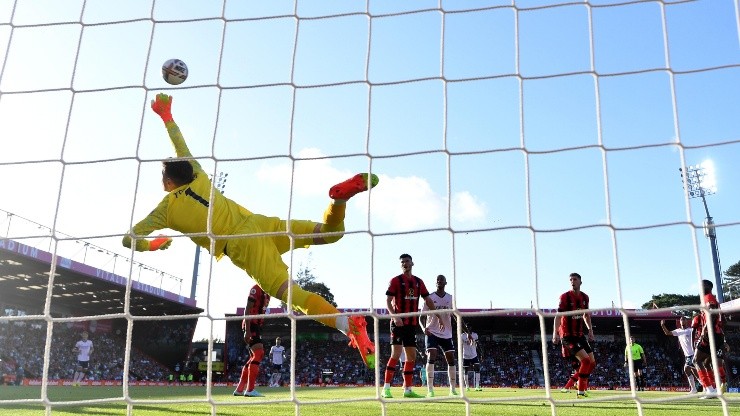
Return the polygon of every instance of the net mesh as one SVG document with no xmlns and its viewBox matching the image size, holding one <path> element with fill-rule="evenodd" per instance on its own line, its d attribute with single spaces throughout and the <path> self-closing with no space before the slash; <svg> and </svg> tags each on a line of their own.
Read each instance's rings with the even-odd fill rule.
<svg viewBox="0 0 740 416">
<path fill-rule="evenodd" d="M 433 265 L 421 270 L 430 275 L 446 269 L 459 319 L 529 313 L 539 318 L 540 369 L 545 388 L 516 400 L 543 401 L 555 409 L 575 401 L 555 395 L 548 354 L 554 303 L 572 266 L 583 270 L 585 292 L 606 284 L 614 288 L 593 304 L 592 312 L 617 310 L 623 316 L 624 338 L 629 337 L 631 320 L 627 313 L 671 281 L 647 284 L 643 277 L 657 270 L 640 261 L 640 242 L 667 247 L 653 250 L 655 260 L 676 262 L 667 272 L 685 269 L 683 287 L 694 287 L 712 271 L 701 239 L 703 214 L 681 190 L 675 170 L 711 153 L 736 153 L 740 137 L 736 114 L 739 71 L 737 1 L 512 2 L 225 2 L 185 7 L 176 1 L 132 2 L 122 5 L 90 0 L 65 4 L 14 0 L 0 3 L 0 123 L 4 139 L 0 168 L 5 177 L 18 178 L 7 193 L 25 201 L 8 206 L 5 237 L 53 253 L 42 314 L 0 317 L 0 323 L 42 322 L 46 329 L 41 397 L 1 401 L 0 405 L 42 404 L 49 415 L 55 406 L 125 401 L 129 415 L 141 404 L 208 402 L 212 413 L 242 403 L 224 399 L 209 382 L 203 399 L 137 400 L 128 393 L 134 323 L 178 319 L 188 315 L 146 316 L 131 311 L 132 286 L 141 282 L 187 296 L 188 270 L 120 249 L 121 221 L 106 219 L 112 212 L 134 224 L 161 195 L 148 184 L 170 152 L 159 125 L 145 107 L 156 92 L 167 91 L 176 96 L 174 113 L 194 153 L 211 174 L 228 170 L 249 192 L 286 207 L 275 214 L 288 218 L 317 215 L 321 204 L 302 206 L 299 200 L 325 191 L 326 181 L 358 169 L 381 173 L 381 186 L 358 205 L 365 218 L 350 220 L 343 242 L 311 252 L 318 265 L 340 255 L 357 260 L 360 306 L 373 318 L 372 333 L 381 334 L 388 322 L 385 308 L 386 260 L 417 247 Z M 52 374 L 54 331 L 61 326 L 103 318 L 126 319 L 122 396 L 61 403 L 50 400 L 47 383 Z M 126 275 L 123 313 L 60 317 L 53 314 L 57 255 Z M 209 333 L 208 357 L 226 320 L 217 289 L 219 266 L 211 261 L 200 272 L 199 302 Z M 170 58 L 185 60 L 191 77 L 177 88 L 161 81 L 159 64 Z M 304 405 L 295 389 L 297 342 L 291 343 L 290 396 L 265 402 L 294 403 L 296 415 Z M 376 401 L 385 415 L 390 405 L 379 397 L 385 361 L 378 361 L 374 396 L 310 402 Z M 463 395 L 460 404 L 471 415 L 472 404 L 511 401 L 511 397 L 479 398 Z M 646 398 L 630 396 L 640 416 L 646 403 L 681 400 L 676 396 Z M 302 316 L 287 313 L 265 319 L 288 319 L 294 342 Z M 522 296 L 502 296 L 512 276 L 518 276 Z M 740 223 L 730 212 L 716 228 L 730 230 Z M 352 283 L 336 283 L 338 294 L 353 295 Z M 726 415 L 732 400 L 723 395 L 719 400 Z M 253 211 L 274 208 L 257 199 Z M 116 271 L 116 259 L 125 259 L 125 272 Z M 624 396 L 608 395 L 595 400 L 624 400 Z M 472 297 L 483 286 L 493 294 Z M 388 348 L 379 335 L 375 336 L 379 350 Z M 290 256 L 294 269 L 305 258 Z M 12 218 L 35 218 L 12 226 Z M 174 236 L 176 245 L 188 246 L 186 239 Z M 321 265 L 328 276 L 338 270 Z M 667 195 L 654 189 L 677 188 Z M 426 238 L 433 247 L 416 243 Z M 707 310 L 698 303 L 688 309 Z"/>
</svg>

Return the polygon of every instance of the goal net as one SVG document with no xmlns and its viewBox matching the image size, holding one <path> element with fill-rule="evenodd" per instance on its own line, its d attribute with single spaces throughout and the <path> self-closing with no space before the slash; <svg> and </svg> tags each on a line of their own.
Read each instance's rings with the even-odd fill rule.
<svg viewBox="0 0 740 416">
<path fill-rule="evenodd" d="M 326 356 L 341 363 L 304 370 L 305 355 L 314 356 L 326 346 L 302 332 L 307 317 L 279 310 L 265 321 L 283 326 L 288 355 L 283 381 L 291 388 L 263 399 L 302 412 L 303 371 L 367 387 L 345 397 L 312 399 L 309 408 L 355 402 L 373 414 L 391 412 L 398 400 L 381 398 L 389 346 L 386 287 L 399 270 L 398 255 L 409 252 L 430 293 L 438 275 L 446 276 L 456 322 L 454 339 L 461 335 L 460 321 L 473 322 L 483 352 L 481 384 L 521 388 L 488 394 L 464 391 L 453 401 L 456 411 L 484 414 L 512 400 L 549 407 L 552 413 L 577 402 L 575 394 L 558 395 L 570 369 L 551 342 L 559 295 L 571 289 L 568 274 L 579 272 L 594 320 L 596 368 L 591 378 L 593 407 L 612 401 L 641 413 L 650 403 L 686 400 L 682 394 L 643 395 L 632 364 L 621 368 L 630 334 L 646 345 L 648 390 L 689 390 L 681 370 L 659 362 L 682 357 L 674 340 L 666 341 L 658 321 L 663 318 L 673 330 L 677 313 L 705 313 L 719 319 L 698 296 L 702 280 L 710 280 L 729 317 L 738 293 L 737 281 L 722 275 L 740 250 L 733 238 L 740 222 L 733 186 L 740 181 L 736 166 L 740 150 L 740 55 L 737 1 L 411 1 L 227 1 L 188 5 L 172 0 L 110 2 L 102 0 L 36 1 L 0 1 L 0 174 L 4 178 L 0 217 L 4 252 L 36 249 L 51 254 L 44 269 L 34 269 L 44 284 L 24 283 L 34 275 L 14 269 L 13 257 L 4 253 L 0 283 L 14 289 L 0 294 L 2 336 L 11 339 L 19 326 L 38 331 L 40 396 L 0 400 L 0 408 L 21 403 L 53 408 L 68 405 L 51 387 L 50 380 L 70 379 L 76 357 L 55 352 L 57 340 L 71 351 L 79 331 L 94 322 L 114 321 L 110 341 L 122 387 L 111 397 L 82 396 L 75 402 L 99 406 L 122 401 L 130 413 L 150 403 L 128 390 L 145 360 L 153 360 L 136 328 L 156 339 L 158 327 L 174 328 L 205 342 L 204 388 L 198 397 L 155 399 L 155 403 L 191 402 L 214 414 L 246 403 L 225 389 L 232 382 L 210 362 L 229 341 L 227 326 L 237 329 L 252 280 L 227 260 L 217 262 L 204 250 L 197 255 L 188 237 L 170 231 L 174 244 L 166 251 L 137 253 L 121 246 L 122 237 L 163 199 L 161 162 L 175 155 L 160 120 L 148 107 L 158 92 L 173 95 L 173 114 L 193 155 L 213 178 L 225 179 L 217 190 L 255 213 L 287 219 L 322 219 L 329 187 L 361 171 L 379 175 L 379 186 L 348 201 L 343 239 L 334 244 L 289 252 L 283 257 L 295 279 L 301 271 L 328 287 L 343 315 L 365 313 L 377 348 L 377 368 L 352 375 L 360 355 Z M 57 284 L 61 259 L 91 266 L 123 288 L 115 309 L 91 302 L 104 294 Z M 162 80 L 161 64 L 176 57 L 189 67 L 188 80 L 175 87 Z M 167 297 L 183 307 L 163 314 L 141 302 L 141 290 Z M 661 304 L 656 311 L 646 310 L 660 294 L 695 295 L 690 304 Z M 712 379 L 720 383 L 720 339 L 711 338 Z M 86 303 L 81 310 L 62 300 L 72 288 Z M 733 404 L 732 395 L 721 395 L 715 405 L 728 415 Z M 162 383 L 170 368 L 193 357 L 177 357 L 160 369 Z M 0 356 L 13 369 L 32 357 Z M 446 366 L 440 353 L 436 365 L 444 389 Z M 324 336 L 344 349 L 346 339 L 338 333 Z M 397 397 L 402 396 L 400 370 L 392 384 Z M 455 351 L 459 379 L 464 373 L 461 351 Z M 732 360 L 727 358 L 728 386 L 733 389 Z M 725 339 L 736 342 L 730 324 Z M 275 374 L 266 360 L 261 372 Z M 425 363 L 419 355 L 415 378 Z"/>
</svg>

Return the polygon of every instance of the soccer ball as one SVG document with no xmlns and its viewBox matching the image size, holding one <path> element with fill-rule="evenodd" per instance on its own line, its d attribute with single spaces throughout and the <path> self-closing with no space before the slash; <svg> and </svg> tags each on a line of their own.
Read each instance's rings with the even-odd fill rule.
<svg viewBox="0 0 740 416">
<path fill-rule="evenodd" d="M 178 59 L 168 59 L 162 66 L 162 75 L 164 80 L 168 83 L 172 85 L 179 85 L 187 79 L 188 75 L 188 69 L 186 64 L 182 61 Z"/>
</svg>

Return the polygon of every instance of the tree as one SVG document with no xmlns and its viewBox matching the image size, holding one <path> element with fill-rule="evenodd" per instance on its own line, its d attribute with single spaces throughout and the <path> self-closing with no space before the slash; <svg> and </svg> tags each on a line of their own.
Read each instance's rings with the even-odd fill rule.
<svg viewBox="0 0 740 416">
<path fill-rule="evenodd" d="M 740 261 L 730 266 L 727 270 L 724 271 L 725 279 L 725 283 L 723 286 L 725 297 L 726 299 L 737 298 L 737 295 L 740 290 Z M 736 296 L 730 296 L 734 294 Z"/>
<path fill-rule="evenodd" d="M 317 279 L 313 272 L 313 269 L 308 265 L 302 264 L 296 274 L 295 282 L 298 286 L 307 291 L 312 292 L 324 298 L 331 304 L 336 307 L 337 305 L 334 300 L 334 296 L 329 288 L 324 283 L 317 281 Z M 281 302 L 281 306 L 285 309 L 287 307 L 285 303 Z"/>
<path fill-rule="evenodd" d="M 700 306 L 700 300 L 699 295 L 662 294 L 661 294 L 659 295 L 653 295 L 651 300 L 642 305 L 642 309 L 651 309 L 656 307 L 661 308 L 668 308 L 678 306 L 691 306 L 696 307 Z M 677 315 L 691 316 L 696 309 L 687 308 L 685 309 L 682 308 L 675 311 Z"/>
<path fill-rule="evenodd" d="M 740 260 L 739 262 L 734 264 L 727 269 L 724 273 L 726 276 L 736 278 L 740 278 Z"/>
</svg>

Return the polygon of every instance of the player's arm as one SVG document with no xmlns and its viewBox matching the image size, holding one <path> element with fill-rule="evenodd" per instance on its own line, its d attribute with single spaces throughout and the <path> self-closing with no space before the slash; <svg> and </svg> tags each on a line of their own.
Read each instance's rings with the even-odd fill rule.
<svg viewBox="0 0 740 416">
<path fill-rule="evenodd" d="M 193 157 L 178 126 L 174 121 L 171 111 L 173 97 L 166 94 L 161 93 L 156 95 L 155 99 L 151 101 L 151 107 L 154 112 L 158 114 L 164 123 L 171 141 L 178 157 Z M 195 173 L 204 173 L 202 168 L 196 160 L 190 160 Z"/>
<path fill-rule="evenodd" d="M 591 321 L 591 314 L 589 313 L 584 313 L 583 318 L 584 321 L 588 330 L 588 337 L 589 341 L 594 341 L 595 337 L 594 338 L 593 327 Z"/>
<path fill-rule="evenodd" d="M 478 354 L 479 361 L 483 361 L 484 357 L 482 348 L 478 342 L 476 342 L 475 345 L 477 356 Z"/>
<path fill-rule="evenodd" d="M 419 323 L 424 334 L 428 335 L 427 328 L 427 323 L 429 319 L 429 315 L 425 314 L 429 309 L 426 302 L 422 305 L 421 312 L 421 313 L 419 317 Z"/>
<path fill-rule="evenodd" d="M 707 313 L 706 315 L 701 326 L 701 328 L 699 332 L 700 334 L 700 339 L 707 339 L 707 336 L 708 326 L 711 321 L 710 322 L 710 318 Z"/>
<path fill-rule="evenodd" d="M 557 314 L 554 318 L 553 330 L 552 341 L 554 345 L 558 345 L 560 341 L 561 335 L 559 329 L 562 323 L 563 317 L 562 315 Z M 561 312 L 565 311 L 565 304 L 566 306 L 565 297 L 565 293 L 559 297 L 559 300 L 557 312 Z"/>
<path fill-rule="evenodd" d="M 387 295 L 387 308 L 389 312 L 389 314 L 393 320 L 396 326 L 403 326 L 403 321 L 400 317 L 395 317 L 396 311 L 395 307 L 394 296 L 392 295 Z"/>
<path fill-rule="evenodd" d="M 135 241 L 135 251 L 148 251 L 163 250 L 168 248 L 172 242 L 171 238 L 160 236 L 150 241 L 141 237 L 147 236 L 154 231 L 167 228 L 166 216 L 168 203 L 166 196 L 155 209 L 146 217 L 134 226 L 129 234 L 123 235 L 122 244 L 124 247 L 131 248 L 132 244 L 132 236 L 137 237 Z"/>
<path fill-rule="evenodd" d="M 559 344 L 560 340 L 560 336 L 559 329 L 563 318 L 562 315 L 556 315 L 554 319 L 553 332 L 552 339 L 552 343 L 556 345 Z"/>
<path fill-rule="evenodd" d="M 435 305 L 428 293 L 425 297 L 422 295 L 426 306 L 427 306 L 428 310 L 437 310 Z M 436 316 L 439 324 L 439 330 L 442 331 L 445 329 L 444 323 L 442 320 L 442 315 L 438 314 L 433 315 Z"/>
<path fill-rule="evenodd" d="M 244 318 L 243 323 L 244 321 L 243 329 L 244 333 L 243 334 L 244 342 L 248 344 L 251 340 L 251 326 L 250 311 L 255 303 L 254 297 L 250 296 L 247 303 L 246 307 L 244 311 Z"/>
<path fill-rule="evenodd" d="M 629 354 L 630 345 L 629 344 L 625 347 L 624 356 L 624 364 L 625 368 L 628 364 Z"/>
<path fill-rule="evenodd" d="M 450 313 L 450 322 L 454 321 L 457 326 L 461 325 L 462 324 L 462 320 L 458 321 L 458 318 L 456 314 L 454 313 Z"/>
<path fill-rule="evenodd" d="M 641 345 L 640 348 L 642 361 L 644 366 L 647 366 L 647 358 L 644 350 Z"/>
<path fill-rule="evenodd" d="M 662 329 L 665 335 L 669 336 L 673 336 L 674 334 L 669 330 L 667 328 L 665 324 L 665 320 L 661 320 L 660 323 Z"/>
</svg>

